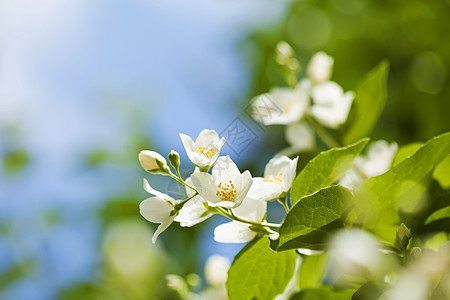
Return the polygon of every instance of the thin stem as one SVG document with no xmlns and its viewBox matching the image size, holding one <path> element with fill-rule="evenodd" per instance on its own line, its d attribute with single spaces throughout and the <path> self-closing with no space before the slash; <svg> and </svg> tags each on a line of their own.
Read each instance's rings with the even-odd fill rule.
<svg viewBox="0 0 450 300">
<path fill-rule="evenodd" d="M 285 194 L 284 196 L 277 199 L 277 201 L 281 204 L 282 204 L 286 211 L 287 212 L 289 212 L 290 209 L 287 203 L 287 197 Z"/>
<path fill-rule="evenodd" d="M 183 200 L 177 204 L 175 206 L 176 209 L 179 210 L 184 206 L 184 204 L 199 194 L 200 193 L 196 192 L 194 194 L 186 199 Z"/>
<path fill-rule="evenodd" d="M 280 228 L 281 226 L 282 225 L 272 223 L 262 222 L 260 223 L 248 220 L 243 219 L 237 216 L 232 213 L 230 213 L 224 209 L 220 207 L 216 207 L 217 212 L 233 220 L 252 225 L 268 227 L 273 228 Z"/>
<path fill-rule="evenodd" d="M 317 134 L 322 141 L 330 148 L 332 148 L 341 147 L 341 146 L 328 132 L 322 125 L 312 118 L 310 117 L 306 117 L 307 121 L 313 126 Z"/>
<path fill-rule="evenodd" d="M 168 173 L 168 175 L 176 180 L 182 184 L 188 187 L 198 193 L 198 192 L 195 187 L 192 186 L 185 182 L 181 176 L 179 172 L 179 170 L 176 170 L 178 176 L 177 176 L 171 172 Z"/>
</svg>

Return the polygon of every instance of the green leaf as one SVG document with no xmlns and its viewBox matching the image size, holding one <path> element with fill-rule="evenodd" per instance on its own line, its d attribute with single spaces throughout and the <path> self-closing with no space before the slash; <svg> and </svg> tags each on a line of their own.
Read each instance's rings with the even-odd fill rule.
<svg viewBox="0 0 450 300">
<path fill-rule="evenodd" d="M 397 165 L 404 160 L 415 154 L 417 151 L 423 144 L 419 142 L 414 142 L 416 143 L 413 143 L 401 146 L 396 153 L 392 163 L 392 167 Z"/>
<path fill-rule="evenodd" d="M 400 207 L 410 208 L 415 205 L 414 201 L 422 198 L 423 194 L 426 190 L 424 186 L 431 177 L 431 172 L 450 152 L 450 133 L 445 133 L 431 139 L 426 143 L 412 156 L 406 159 L 382 175 L 370 178 L 361 184 L 355 192 L 360 218 L 358 222 L 366 228 L 373 231 L 383 238 L 390 240 L 395 237 L 395 230 L 399 223 L 400 219 L 398 212 Z"/>
<path fill-rule="evenodd" d="M 352 193 L 346 188 L 338 185 L 324 188 L 312 195 L 302 198 L 287 214 L 284 221 L 279 230 L 279 239 L 271 241 L 271 248 L 278 251 L 301 248 L 316 249 L 323 249 L 330 233 L 339 228 L 343 227 L 345 221 L 346 222 L 354 201 Z"/>
<path fill-rule="evenodd" d="M 436 168 L 433 173 L 433 178 L 434 178 L 438 181 L 442 188 L 446 189 L 450 189 L 450 153 L 445 159 L 441 161 L 441 162 Z"/>
<path fill-rule="evenodd" d="M 369 140 L 368 137 L 348 146 L 340 148 L 334 148 L 318 154 L 315 158 L 310 161 L 296 178 L 292 186 L 291 193 L 291 203 L 294 205 L 303 197 L 313 193 L 324 187 L 329 186 L 345 174 L 346 171 L 351 168 L 354 160 L 365 147 Z"/>
<path fill-rule="evenodd" d="M 450 218 L 450 206 L 447 206 L 436 211 L 429 216 L 425 222 L 425 225 L 427 225 L 430 223 L 441 219 Z"/>
<path fill-rule="evenodd" d="M 226 283 L 228 294 L 231 300 L 260 299 L 272 299 L 277 295 L 282 293 L 293 276 L 296 263 L 296 251 L 288 251 L 281 253 L 274 252 L 269 246 L 269 242 L 268 238 L 260 238 L 249 243 L 243 248 L 235 258 L 228 272 L 228 278 Z"/>
<path fill-rule="evenodd" d="M 318 287 L 321 283 L 322 278 L 327 267 L 329 259 L 329 253 L 325 253 L 323 254 L 302 256 L 302 260 L 299 273 L 298 280 L 298 285 L 301 290 L 307 289 L 314 288 Z"/>
<path fill-rule="evenodd" d="M 333 290 L 332 288 L 324 286 L 320 288 L 315 289 L 311 289 L 300 292 L 291 296 L 290 300 L 350 300 L 355 290 Z"/>
<path fill-rule="evenodd" d="M 383 61 L 365 76 L 356 89 L 356 96 L 349 115 L 348 120 L 345 126 L 344 133 L 342 139 L 343 143 L 347 145 L 363 137 L 370 135 L 378 120 L 381 114 L 385 104 L 387 96 L 386 87 L 389 64 L 387 61 Z"/>
</svg>

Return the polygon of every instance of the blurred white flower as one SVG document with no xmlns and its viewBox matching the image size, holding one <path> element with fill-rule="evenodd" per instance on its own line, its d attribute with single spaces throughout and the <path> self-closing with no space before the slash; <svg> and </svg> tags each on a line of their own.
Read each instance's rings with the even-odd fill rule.
<svg viewBox="0 0 450 300">
<path fill-rule="evenodd" d="M 300 88 L 293 89 L 289 88 L 273 88 L 267 93 L 258 96 L 252 101 L 253 113 L 253 117 L 265 125 L 280 124 L 288 124 L 300 120 L 308 109 L 309 103 L 309 98 L 307 93 L 304 89 Z"/>
<path fill-rule="evenodd" d="M 158 164 L 158 160 L 161 165 L 167 165 L 167 161 L 166 160 L 163 156 L 156 152 L 154 151 L 144 150 L 140 152 L 138 157 L 142 167 L 147 171 L 152 173 L 156 173 L 160 171 L 161 169 L 159 165 Z"/>
<path fill-rule="evenodd" d="M 285 137 L 288 142 L 291 146 L 291 148 L 294 153 L 303 150 L 312 150 L 315 146 L 315 135 L 313 129 L 305 122 L 295 123 L 289 124 L 286 128 L 285 133 Z"/>
<path fill-rule="evenodd" d="M 215 229 L 214 234 L 214 238 L 217 242 L 226 243 L 243 243 L 252 240 L 257 234 L 257 232 L 252 231 L 249 224 L 236 221 L 232 221 L 218 226 Z M 265 215 L 266 215 L 267 203 L 263 201 L 254 200 L 250 198 L 246 198 L 239 207 L 233 210 L 234 215 L 240 218 L 258 223 L 264 221 Z"/>
<path fill-rule="evenodd" d="M 394 142 L 389 144 L 387 141 L 380 140 L 372 143 L 368 146 L 367 156 L 359 156 L 355 159 L 353 168 L 346 172 L 346 173 L 338 183 L 351 189 L 352 189 L 359 185 L 365 179 L 383 174 L 390 169 L 393 159 L 398 148 L 398 144 Z"/>
<path fill-rule="evenodd" d="M 272 158 L 265 167 L 264 178 L 258 177 L 253 178 L 253 184 L 248 193 L 248 197 L 255 200 L 266 201 L 272 200 L 278 198 L 283 193 L 287 193 L 289 190 L 295 178 L 298 158 L 292 159 L 286 156 L 281 156 Z"/>
<path fill-rule="evenodd" d="M 208 212 L 208 207 L 206 201 L 199 194 L 184 204 L 184 206 L 180 210 L 178 215 L 175 217 L 174 221 L 179 222 L 182 227 L 190 227 L 204 221 L 214 214 L 210 213 L 212 212 Z M 186 186 L 186 192 L 188 197 L 193 196 L 195 192 L 190 188 Z M 187 184 L 192 185 L 192 180 L 190 176 L 186 181 Z M 196 169 L 195 173 L 198 173 L 198 169 Z"/>
<path fill-rule="evenodd" d="M 354 96 L 353 92 L 348 92 L 344 94 L 343 90 L 336 82 L 328 81 L 312 87 L 312 92 L 313 104 L 311 108 L 311 114 L 324 126 L 335 129 L 346 122 Z"/>
<path fill-rule="evenodd" d="M 209 284 L 215 286 L 221 285 L 226 283 L 227 277 L 227 272 L 230 266 L 230 262 L 227 257 L 216 254 L 214 254 L 207 259 L 205 266 L 205 277 Z"/>
<path fill-rule="evenodd" d="M 148 182 L 144 178 L 144 189 L 149 193 L 155 195 L 155 197 L 151 197 L 146 199 L 140 203 L 140 213 L 144 218 L 153 223 L 158 223 L 160 224 L 157 229 L 152 238 L 152 242 L 155 243 L 157 238 L 164 230 L 168 228 L 173 221 L 177 213 L 174 207 L 179 201 L 175 200 L 171 197 L 165 194 L 160 192 L 153 189 Z"/>
<path fill-rule="evenodd" d="M 206 130 L 201 131 L 197 138 L 195 142 L 192 139 L 192 138 L 184 134 L 180 133 L 180 137 L 189 158 L 194 165 L 200 168 L 211 167 L 215 162 L 219 156 L 222 148 L 225 142 L 225 138 L 219 138 L 219 135 L 213 130 L 208 130 L 204 129 Z"/>
<path fill-rule="evenodd" d="M 246 196 L 252 184 L 252 180 L 250 172 L 246 171 L 241 174 L 238 168 L 229 156 L 222 156 L 217 159 L 217 161 L 212 169 L 212 174 L 204 172 L 194 173 L 191 177 L 193 184 L 199 193 L 201 197 L 207 201 L 209 205 L 213 207 L 218 206 L 229 208 L 239 207 Z"/>
<path fill-rule="evenodd" d="M 368 275 L 374 274 L 382 261 L 382 254 L 380 251 L 380 245 L 376 238 L 364 231 L 356 229 L 338 231 L 333 238 L 330 245 L 330 258 L 332 262 L 333 269 L 333 273 L 337 278 L 341 275 L 360 276 L 364 277 Z"/>
<path fill-rule="evenodd" d="M 311 59 L 308 65 L 307 70 L 307 74 L 314 84 L 319 84 L 329 80 L 331 77 L 333 67 L 334 59 L 330 56 L 323 52 L 317 52 Z"/>
</svg>

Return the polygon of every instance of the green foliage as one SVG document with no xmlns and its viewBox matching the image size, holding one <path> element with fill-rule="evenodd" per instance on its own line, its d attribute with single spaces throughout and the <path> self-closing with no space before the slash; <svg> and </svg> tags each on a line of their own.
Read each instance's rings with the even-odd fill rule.
<svg viewBox="0 0 450 300">
<path fill-rule="evenodd" d="M 325 254 L 303 256 L 303 257 L 300 269 L 298 281 L 298 285 L 301 290 L 315 288 L 321 285 L 321 281 L 328 264 L 329 257 L 328 253 L 324 253 Z"/>
<path fill-rule="evenodd" d="M 405 145 L 401 146 L 397 151 L 393 160 L 392 165 L 395 166 L 397 165 L 414 154 L 423 144 L 418 142 L 414 142 L 416 143 L 412 143 Z"/>
<path fill-rule="evenodd" d="M 279 230 L 279 238 L 271 243 L 271 247 L 275 250 L 280 251 L 299 248 L 320 249 L 324 249 L 325 243 L 331 232 L 339 228 L 342 228 L 347 220 L 354 201 L 352 193 L 347 188 L 338 185 L 320 189 L 317 193 L 303 198 L 288 212 L 282 225 Z"/>
<path fill-rule="evenodd" d="M 302 197 L 312 194 L 322 188 L 330 185 L 344 175 L 347 170 L 351 168 L 354 160 L 365 147 L 369 140 L 368 137 L 348 146 L 340 148 L 334 148 L 319 154 L 309 162 L 295 180 L 292 186 L 291 195 L 291 201 L 294 206 Z"/>
<path fill-rule="evenodd" d="M 427 182 L 435 166 L 439 164 L 447 155 L 450 151 L 450 133 L 446 133 L 433 138 L 426 143 L 412 156 L 391 169 L 387 172 L 379 176 L 370 178 L 361 184 L 356 192 L 356 196 L 360 215 L 361 216 L 360 223 L 365 227 L 374 231 L 381 237 L 390 239 L 394 237 L 393 227 L 401 220 L 398 213 L 400 207 L 413 205 L 407 201 L 411 201 L 411 193 L 416 196 L 418 191 L 417 187 L 422 186 Z"/>
<path fill-rule="evenodd" d="M 352 295 L 355 292 L 352 290 L 334 290 L 329 287 L 320 287 L 322 288 L 311 289 L 299 292 L 291 297 L 290 300 L 347 300 L 351 299 Z"/>
<path fill-rule="evenodd" d="M 277 295 L 283 292 L 293 275 L 296 262 L 296 255 L 295 251 L 288 251 L 281 253 L 274 252 L 269 246 L 269 240 L 265 237 L 251 242 L 244 247 L 235 258 L 228 272 L 228 279 L 226 284 L 228 293 L 231 300 L 252 299 L 272 299 Z"/>
<path fill-rule="evenodd" d="M 450 188 L 450 153 L 436 168 L 433 173 L 433 178 L 435 178 L 443 188 L 448 189 Z"/>
<path fill-rule="evenodd" d="M 425 222 L 425 225 L 427 225 L 432 222 L 435 221 L 442 219 L 449 218 L 450 220 L 450 206 L 447 206 L 436 211 L 429 216 Z"/>
<path fill-rule="evenodd" d="M 387 61 L 383 61 L 369 73 L 365 77 L 358 86 L 356 90 L 356 96 L 349 115 L 345 131 L 342 138 L 344 144 L 346 145 L 356 141 L 366 136 L 370 135 L 378 120 L 381 114 L 385 104 L 387 96 L 386 87 L 389 64 Z"/>
</svg>

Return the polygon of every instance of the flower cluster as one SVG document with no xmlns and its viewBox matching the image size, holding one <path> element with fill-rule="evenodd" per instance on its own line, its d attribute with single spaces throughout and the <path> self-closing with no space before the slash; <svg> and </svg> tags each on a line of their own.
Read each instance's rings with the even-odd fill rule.
<svg viewBox="0 0 450 300">
<path fill-rule="evenodd" d="M 334 59 L 323 52 L 318 52 L 311 59 L 307 67 L 306 77 L 297 82 L 296 77 L 292 72 L 283 72 L 290 87 L 274 87 L 268 92 L 254 98 L 252 102 L 253 117 L 265 125 L 271 125 L 276 124 L 287 125 L 285 133 L 286 139 L 292 147 L 283 152 L 289 154 L 313 148 L 315 144 L 314 132 L 311 126 L 322 126 L 332 129 L 337 129 L 346 122 L 354 97 L 354 93 L 350 91 L 345 93 L 340 85 L 331 80 Z M 295 60 L 293 51 L 288 44 L 283 42 L 278 45 L 278 63 L 283 69 L 293 70 L 285 66 L 288 62 L 292 65 Z"/>
<path fill-rule="evenodd" d="M 150 222 L 160 224 L 155 233 L 152 240 L 154 244 L 158 236 L 174 222 L 179 222 L 181 226 L 189 227 L 204 221 L 216 213 L 231 218 L 231 222 L 220 225 L 215 229 L 214 236 L 215 240 L 224 243 L 238 243 L 250 241 L 259 233 L 274 233 L 273 228 L 278 228 L 279 224 L 270 224 L 265 221 L 267 205 L 266 201 L 286 198 L 296 174 L 297 158 L 291 159 L 286 156 L 276 157 L 270 160 L 265 169 L 264 177 L 252 177 L 248 170 L 241 173 L 236 165 L 229 156 L 219 156 L 225 141 L 213 130 L 203 130 L 194 142 L 191 137 L 184 134 L 179 134 L 189 159 L 195 167 L 194 172 L 186 179 L 182 178 L 179 171 L 180 161 L 179 154 L 172 150 L 167 157 L 171 165 L 175 170 L 175 174 L 171 170 L 166 159 L 156 152 L 147 150 L 139 152 L 139 159 L 143 168 L 150 173 L 168 175 L 185 186 L 187 199 L 175 199 L 168 195 L 153 189 L 148 181 L 144 179 L 144 189 L 153 196 L 142 201 L 140 205 L 140 214 Z"/>
</svg>

